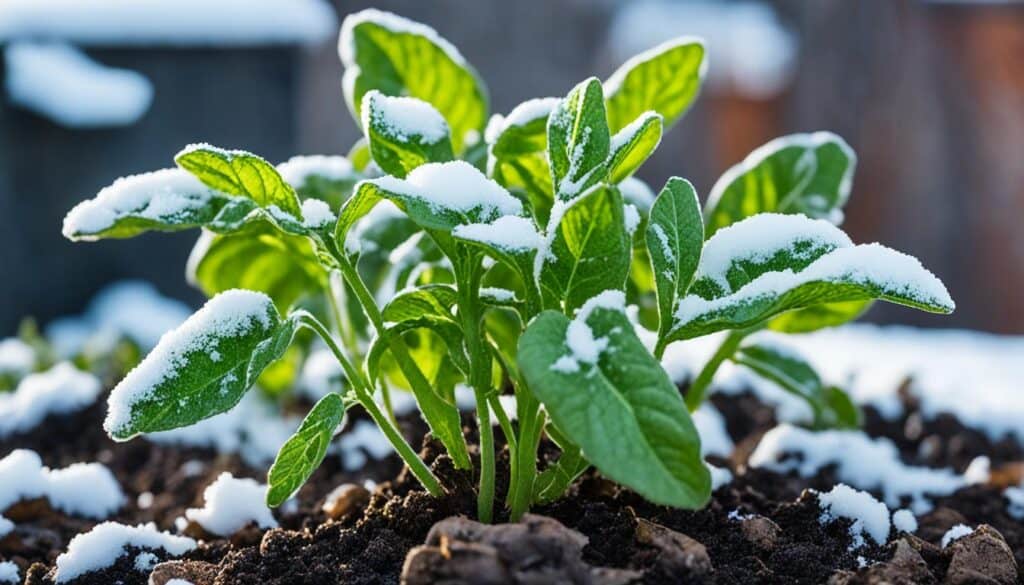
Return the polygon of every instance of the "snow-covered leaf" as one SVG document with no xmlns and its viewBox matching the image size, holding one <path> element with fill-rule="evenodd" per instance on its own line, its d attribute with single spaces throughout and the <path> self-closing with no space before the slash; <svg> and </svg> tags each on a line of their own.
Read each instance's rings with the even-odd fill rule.
<svg viewBox="0 0 1024 585">
<path fill-rule="evenodd" d="M 684 37 L 662 44 L 632 58 L 622 65 L 604 84 L 609 126 L 613 132 L 618 132 L 646 111 L 653 110 L 663 116 L 665 128 L 669 128 L 681 117 L 697 96 L 706 69 L 705 50 L 701 40 Z"/>
<path fill-rule="evenodd" d="M 306 155 L 304 156 L 295 156 L 283 163 L 277 165 L 278 172 L 296 191 L 301 200 L 318 199 L 326 202 L 335 210 L 351 195 L 354 185 L 363 177 L 350 160 L 344 156 Z"/>
<path fill-rule="evenodd" d="M 350 228 L 384 198 L 391 201 L 423 229 L 447 232 L 460 225 L 486 223 L 505 215 L 520 215 L 523 211 L 521 202 L 470 164 L 463 161 L 454 161 L 445 163 L 430 163 L 419 166 L 404 179 L 387 176 L 358 183 L 355 193 L 343 206 L 338 219 L 336 237 L 344 242 Z"/>
<path fill-rule="evenodd" d="M 644 113 L 631 123 L 613 135 L 611 139 L 609 173 L 609 182 L 618 183 L 632 175 L 647 159 L 655 150 L 660 143 L 662 135 L 662 116 L 652 111 Z"/>
<path fill-rule="evenodd" d="M 175 158 L 176 164 L 194 175 L 205 184 L 213 189 L 232 195 L 247 197 L 253 200 L 260 207 L 279 210 L 300 220 L 302 216 L 298 197 L 293 187 L 286 182 L 275 167 L 260 157 L 246 151 L 221 149 L 207 144 L 194 144 L 183 149 Z"/>
<path fill-rule="evenodd" d="M 784 312 L 823 304 L 877 299 L 937 313 L 951 313 L 955 305 L 943 284 L 914 258 L 877 244 L 854 246 L 843 232 L 827 222 L 796 215 L 760 214 L 721 230 L 706 242 L 695 282 L 688 295 L 679 301 L 670 340 L 687 339 L 726 329 L 744 329 L 759 325 Z"/>
<path fill-rule="evenodd" d="M 624 295 L 610 290 L 588 302 L 572 322 L 559 312 L 545 311 L 530 324 L 519 343 L 518 363 L 531 391 L 540 399 L 554 423 L 604 475 L 633 489 L 652 502 L 684 508 L 695 508 L 705 504 L 710 494 L 710 475 L 701 458 L 700 440 L 677 388 L 636 335 L 632 325 L 624 313 Z"/>
<path fill-rule="evenodd" d="M 186 268 L 186 275 L 189 282 L 211 297 L 221 292 L 236 288 L 259 291 L 271 297 L 279 311 L 285 311 L 302 297 L 325 290 L 327 283 L 327 271 L 320 263 L 308 239 L 280 233 L 265 226 L 257 225 L 236 234 L 218 235 L 211 232 L 204 232 L 194 246 Z"/>
<path fill-rule="evenodd" d="M 377 90 L 387 95 L 414 97 L 428 102 L 444 116 L 451 129 L 451 141 L 456 153 L 461 153 L 466 145 L 482 134 L 488 113 L 488 100 L 486 88 L 476 72 L 465 60 L 458 50 L 428 26 L 380 10 L 368 9 L 347 16 L 343 23 L 339 46 L 340 57 L 345 68 L 343 87 L 348 105 L 357 120 L 362 120 L 361 111 L 363 97 L 369 90 Z"/>
<path fill-rule="evenodd" d="M 293 495 L 319 466 L 326 454 L 328 446 L 343 418 L 346 411 L 346 404 L 338 394 L 332 393 L 319 400 L 306 416 L 298 430 L 284 443 L 268 473 L 268 488 L 266 494 L 267 505 L 277 507 Z"/>
<path fill-rule="evenodd" d="M 190 425 L 230 409 L 238 402 L 264 369 L 285 352 L 298 326 L 296 318 L 282 319 L 268 296 L 253 291 L 233 290 L 215 296 L 178 328 L 164 336 L 153 351 L 113 389 L 109 399 L 109 411 L 104 427 L 114 440 L 126 440 L 138 434 L 172 429 Z"/>
<path fill-rule="evenodd" d="M 708 238 L 720 229 L 755 214 L 765 212 L 801 214 L 816 218 L 824 218 L 838 224 L 842 219 L 842 209 L 848 199 L 856 164 L 856 156 L 852 149 L 841 137 L 829 132 L 816 132 L 808 134 L 794 134 L 775 139 L 755 150 L 741 162 L 727 170 L 713 187 L 705 208 L 705 217 Z"/>
<path fill-rule="evenodd" d="M 589 187 L 604 179 L 606 175 L 611 140 L 605 109 L 601 84 L 596 78 L 590 78 L 580 83 L 554 108 L 549 116 L 547 129 L 548 155 L 555 192 L 558 199 L 567 201 L 586 191 Z"/>
<path fill-rule="evenodd" d="M 657 295 L 660 321 L 659 331 L 665 335 L 671 326 L 676 302 L 688 290 L 698 266 L 704 241 L 700 204 L 694 186 L 684 179 L 673 177 L 668 181 L 651 208 L 645 235 L 647 251 L 650 258 Z"/>
<path fill-rule="evenodd" d="M 442 115 L 427 102 L 412 97 L 389 97 L 376 90 L 371 90 L 363 96 L 361 109 L 363 130 L 373 159 L 385 173 L 402 178 L 418 166 L 430 162 L 449 162 L 454 157 L 447 123 Z"/>
<path fill-rule="evenodd" d="M 545 298 L 564 302 L 565 312 L 569 314 L 594 295 L 609 289 L 623 290 L 629 271 L 631 256 L 631 237 L 626 228 L 622 197 L 613 186 L 600 186 L 567 203 L 558 200 L 553 208 L 546 236 L 537 259 L 538 280 Z"/>
<path fill-rule="evenodd" d="M 527 301 L 536 303 L 538 310 L 540 305 L 540 291 L 535 276 L 536 260 L 538 252 L 542 244 L 542 238 L 532 220 L 522 217 L 506 215 L 490 223 L 457 226 L 452 233 L 456 240 L 467 244 L 481 247 L 487 254 L 504 263 L 518 274 L 526 290 Z"/>
<path fill-rule="evenodd" d="M 740 347 L 732 359 L 737 363 L 750 369 L 759 375 L 775 383 L 784 390 L 805 400 L 812 409 L 815 426 L 819 428 L 855 428 L 860 418 L 859 410 L 842 390 L 824 385 L 815 370 L 795 351 L 773 345 L 752 343 Z"/>
</svg>

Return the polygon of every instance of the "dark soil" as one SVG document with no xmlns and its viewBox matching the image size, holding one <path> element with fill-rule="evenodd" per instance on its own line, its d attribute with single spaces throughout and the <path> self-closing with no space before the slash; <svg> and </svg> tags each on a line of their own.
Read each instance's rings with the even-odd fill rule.
<svg viewBox="0 0 1024 585">
<path fill-rule="evenodd" d="M 589 470 L 565 498 L 533 511 L 558 522 L 533 520 L 518 546 L 500 528 L 496 531 L 471 523 L 431 532 L 436 523 L 453 516 L 475 517 L 474 477 L 456 470 L 428 437 L 422 452 L 449 491 L 442 500 L 427 496 L 394 458 L 372 462 L 356 475 L 342 470 L 336 457 L 328 457 L 299 495 L 297 508 L 277 514 L 281 527 L 264 532 L 250 526 L 227 540 L 203 535 L 201 546 L 178 561 L 161 565 L 152 578 L 158 585 L 174 575 L 198 584 L 359 584 L 398 583 L 409 551 L 408 582 L 746 583 L 853 583 L 982 582 L 1001 558 L 976 554 L 970 542 L 943 550 L 938 545 L 943 533 L 957 523 L 991 526 L 1013 553 L 1017 583 L 1024 575 L 1024 524 L 1008 516 L 1001 487 L 1020 481 L 1024 448 L 1011 438 L 994 442 L 948 415 L 924 423 L 912 400 L 905 396 L 906 414 L 889 422 L 873 411 L 866 412 L 865 431 L 894 440 L 907 463 L 964 470 L 977 455 L 991 458 L 994 485 L 971 486 L 939 501 L 914 536 L 893 534 L 890 545 L 851 550 L 846 521 L 822 525 L 814 490 L 829 490 L 837 481 L 828 468 L 811 479 L 746 468 L 744 464 L 762 434 L 775 424 L 773 411 L 749 394 L 712 397 L 738 447 L 730 461 L 715 461 L 734 470 L 735 481 L 717 491 L 707 507 L 695 512 L 656 507 Z M 33 448 L 51 468 L 82 461 L 101 461 L 115 473 L 129 500 L 113 520 L 128 524 L 155 522 L 159 528 L 174 531 L 174 520 L 202 502 L 202 490 L 222 472 L 262 479 L 264 471 L 250 468 L 236 456 L 219 456 L 208 450 L 160 446 L 141 440 L 113 444 L 102 431 L 103 402 L 78 414 L 48 420 L 33 432 L 0 442 L 0 458 L 15 448 Z M 16 522 L 16 530 L 0 541 L 0 560 L 14 560 L 27 583 L 52 583 L 52 566 L 71 538 L 96 524 L 51 510 L 45 501 L 21 502 L 3 513 Z M 321 510 L 325 496 L 340 484 L 378 481 L 366 505 L 334 521 Z M 135 550 L 111 567 L 82 576 L 73 584 L 147 584 L 150 575 L 134 569 Z M 423 424 L 407 419 L 402 428 L 411 439 L 423 436 Z M 499 457 L 499 499 L 507 486 L 506 457 Z M 138 495 L 152 493 L 152 504 L 141 508 Z M 982 541 L 977 550 L 1002 551 Z M 542 450 L 549 455 L 557 451 L 546 443 Z"/>
</svg>

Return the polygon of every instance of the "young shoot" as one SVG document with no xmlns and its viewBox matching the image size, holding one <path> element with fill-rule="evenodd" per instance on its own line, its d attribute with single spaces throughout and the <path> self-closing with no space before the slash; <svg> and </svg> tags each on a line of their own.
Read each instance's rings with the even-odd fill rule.
<svg viewBox="0 0 1024 585">
<path fill-rule="evenodd" d="M 368 9 L 345 19 L 340 38 L 345 100 L 364 136 L 345 157 L 298 157 L 276 167 L 253 153 L 201 144 L 187 147 L 175 157 L 176 168 L 120 179 L 67 214 L 63 233 L 72 240 L 125 238 L 149 231 L 203 230 L 187 267 L 190 280 L 212 297 L 207 304 L 161 342 L 112 392 L 106 430 L 117 440 L 193 424 L 232 408 L 253 385 L 267 385 L 275 362 L 303 356 L 313 336 L 329 349 L 345 373 L 345 390 L 323 396 L 282 449 L 268 475 L 267 503 L 275 507 L 293 495 L 319 465 L 348 408 L 364 408 L 427 492 L 439 497 L 446 489 L 398 430 L 390 403 L 391 390 L 411 391 L 422 417 L 457 469 L 472 466 L 455 398 L 457 385 L 471 389 L 479 432 L 478 517 L 489 522 L 501 505 L 515 521 L 536 504 L 558 499 L 589 465 L 655 503 L 693 509 L 708 501 L 712 481 L 690 413 L 702 402 L 717 366 L 730 359 L 809 401 L 818 426 L 856 426 L 858 409 L 840 389 L 826 386 L 798 354 L 747 336 L 756 330 L 804 331 L 852 320 L 874 299 L 947 314 L 954 305 L 942 284 L 915 259 L 876 244 L 856 246 L 836 225 L 849 192 L 855 157 L 841 138 L 825 133 L 785 137 L 759 149 L 718 181 L 703 212 L 695 188 L 683 178 L 671 177 L 655 199 L 632 176 L 695 100 L 706 69 L 703 44 L 688 38 L 660 45 L 628 61 L 605 81 L 587 78 L 563 97 L 530 100 L 488 123 L 487 88 L 465 58 L 431 28 L 388 13 Z M 725 342 L 683 396 L 659 363 L 667 344 L 712 334 L 723 334 Z M 510 482 L 505 494 L 496 490 L 495 425 L 509 446 Z M 640 322 L 656 326 L 654 349 L 647 347 L 626 312 L 630 305 L 657 307 Z M 560 458 L 540 469 L 537 450 L 545 437 L 561 448 Z M 501 404 L 510 391 L 515 400 L 514 417 Z"/>
</svg>

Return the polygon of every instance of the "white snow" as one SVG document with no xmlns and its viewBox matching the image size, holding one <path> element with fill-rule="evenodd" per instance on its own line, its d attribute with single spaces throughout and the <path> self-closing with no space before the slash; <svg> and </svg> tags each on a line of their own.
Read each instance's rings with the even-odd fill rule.
<svg viewBox="0 0 1024 585">
<path fill-rule="evenodd" d="M 193 583 L 184 579 L 174 578 L 167 581 L 165 585 L 194 585 Z"/>
<path fill-rule="evenodd" d="M 134 566 L 135 570 L 144 573 L 149 573 L 158 562 L 159 558 L 151 552 L 141 552 L 135 557 Z"/>
<path fill-rule="evenodd" d="M 384 199 L 380 201 L 347 232 L 344 247 L 346 253 L 350 255 L 362 252 L 370 252 L 376 249 L 375 243 L 364 241 L 364 236 L 371 226 L 406 216 L 392 201 Z"/>
<path fill-rule="evenodd" d="M 325 40 L 337 30 L 335 12 L 325 0 L 177 0 L 170 2 L 159 0 L 5 0 L 0 6 L 0 40 L 27 38 L 59 39 L 83 45 L 114 46 L 250 46 L 280 44 L 313 43 Z"/>
<path fill-rule="evenodd" d="M 20 339 L 15 337 L 0 340 L 0 375 L 9 375 L 19 378 L 31 372 L 35 366 L 36 360 L 35 352 L 32 347 Z"/>
<path fill-rule="evenodd" d="M 461 54 L 453 45 L 443 38 L 432 28 L 424 24 L 413 21 L 389 12 L 373 9 L 365 9 L 359 12 L 348 15 L 343 21 L 339 41 L 339 52 L 342 62 L 347 69 L 356 65 L 356 50 L 354 34 L 354 29 L 366 23 L 373 24 L 396 34 L 410 34 L 424 37 L 437 46 L 456 64 L 465 65 L 466 61 Z"/>
<path fill-rule="evenodd" d="M 51 414 L 64 414 L 80 410 L 94 403 L 101 389 L 101 383 L 94 375 L 79 370 L 69 363 L 63 361 L 45 372 L 31 374 L 22 379 L 14 391 L 0 394 L 0 438 L 4 438 L 12 434 L 29 431 Z"/>
<path fill-rule="evenodd" d="M 706 456 L 711 455 L 727 458 L 732 454 L 735 446 L 726 429 L 724 419 L 718 410 L 709 403 L 705 403 L 690 415 L 700 437 L 702 455 Z"/>
<path fill-rule="evenodd" d="M 896 530 L 901 532 L 912 533 L 918 529 L 918 523 L 915 516 L 911 510 L 905 509 L 900 509 L 893 512 L 892 519 L 892 523 Z"/>
<path fill-rule="evenodd" d="M 6 518 L 0 515 L 0 539 L 1 539 L 14 530 L 14 526 L 13 522 Z"/>
<path fill-rule="evenodd" d="M 342 367 L 330 350 L 325 347 L 318 347 L 311 351 L 303 364 L 298 383 L 299 390 L 307 397 L 315 402 L 330 393 L 339 389 L 339 385 L 344 379 L 344 372 Z"/>
<path fill-rule="evenodd" d="M 730 483 L 733 478 L 733 474 L 729 469 L 717 467 L 710 464 L 706 464 L 711 474 L 711 489 L 714 491 L 721 487 Z"/>
<path fill-rule="evenodd" d="M 303 201 L 301 208 L 301 212 L 303 219 L 303 225 L 310 229 L 316 229 L 332 223 L 337 219 L 330 207 L 325 201 L 310 198 Z"/>
<path fill-rule="evenodd" d="M 727 280 L 727 274 L 730 267 L 739 262 L 765 262 L 781 252 L 793 249 L 798 243 L 808 246 L 802 254 L 793 254 L 798 258 L 809 258 L 811 253 L 829 249 L 850 247 L 854 245 L 845 233 L 827 221 L 811 219 L 801 215 L 763 213 L 752 216 L 718 231 L 705 243 L 695 279 L 707 278 L 712 280 L 728 293 L 732 292 Z"/>
<path fill-rule="evenodd" d="M 779 296 L 802 285 L 815 282 L 830 282 L 880 285 L 886 294 L 905 296 L 917 302 L 953 311 L 955 304 L 941 281 L 921 265 L 917 259 L 878 244 L 868 244 L 837 249 L 817 259 L 799 273 L 788 270 L 764 273 L 733 293 L 713 300 L 706 300 L 694 295 L 689 295 L 680 300 L 675 316 L 676 326 L 681 327 L 713 313 L 756 301 L 762 298 Z"/>
<path fill-rule="evenodd" d="M 154 90 L 150 80 L 135 71 L 108 67 L 96 62 L 74 47 L 63 43 L 16 42 L 8 46 L 5 51 L 7 76 L 5 81 L 7 94 L 13 104 L 34 112 L 60 125 L 71 128 L 89 128 L 127 126 L 136 123 L 148 110 L 153 98 Z M 3 15 L 7 4 L 0 4 L 0 38 L 2 38 Z"/>
<path fill-rule="evenodd" d="M 304 185 L 308 178 L 315 176 L 334 181 L 340 181 L 353 178 L 356 174 L 351 163 L 346 157 L 338 155 L 301 155 L 292 157 L 288 161 L 278 164 L 276 168 L 284 180 L 294 187 L 298 188 Z"/>
<path fill-rule="evenodd" d="M 513 127 L 522 127 L 534 121 L 548 116 L 562 98 L 552 97 L 530 99 L 517 105 L 507 116 L 496 114 L 491 117 L 485 130 L 485 139 L 487 143 L 492 144 L 496 142 L 500 136 Z"/>
<path fill-rule="evenodd" d="M 910 508 L 917 513 L 923 513 L 932 508 L 927 496 L 945 496 L 966 485 L 966 479 L 951 470 L 909 466 L 902 463 L 897 447 L 887 438 L 872 438 L 860 431 L 812 431 L 783 423 L 766 433 L 749 459 L 750 467 L 763 467 L 783 473 L 796 470 L 802 477 L 810 477 L 823 467 L 834 466 L 838 480 L 859 489 L 879 491 L 888 505 L 895 507 L 900 506 L 902 497 L 910 497 Z"/>
<path fill-rule="evenodd" d="M 1003 496 L 1008 500 L 1007 512 L 1010 516 L 1018 520 L 1024 520 L 1024 487 L 1010 486 L 1003 491 Z"/>
<path fill-rule="evenodd" d="M 522 203 L 497 183 L 487 177 L 472 165 L 464 161 L 452 161 L 444 163 L 428 163 L 415 168 L 404 180 L 389 176 L 368 180 L 380 189 L 416 198 L 437 209 L 451 209 L 467 213 L 477 208 L 485 220 L 492 220 L 502 216 L 522 214 Z"/>
<path fill-rule="evenodd" d="M 393 453 L 393 447 L 376 425 L 366 420 L 360 420 L 349 430 L 341 435 L 336 444 L 341 458 L 343 467 L 348 471 L 355 471 L 363 467 L 367 461 L 367 454 L 376 461 L 382 459 Z"/>
<path fill-rule="evenodd" d="M 836 485 L 827 493 L 818 493 L 818 500 L 823 512 L 820 520 L 823 525 L 842 517 L 854 521 L 849 528 L 849 533 L 852 539 L 851 550 L 860 548 L 866 544 L 864 537 L 866 533 L 877 545 L 883 545 L 887 542 L 890 529 L 890 517 L 888 508 L 868 493 L 854 489 L 842 483 Z"/>
<path fill-rule="evenodd" d="M 495 302 L 506 303 L 514 302 L 516 299 L 515 293 L 511 290 L 502 288 L 490 287 L 482 287 L 479 291 L 481 298 L 491 300 Z"/>
<path fill-rule="evenodd" d="M 669 0 L 635 0 L 621 4 L 611 21 L 607 41 L 612 57 L 618 60 L 626 59 L 654 43 L 668 40 L 681 34 L 697 35 L 705 41 L 707 56 L 705 62 L 710 64 L 707 84 L 716 92 L 734 91 L 744 96 L 759 99 L 772 97 L 785 89 L 794 75 L 798 50 L 798 39 L 783 26 L 774 7 L 766 3 L 747 1 L 725 3 L 708 1 L 691 1 L 684 4 Z"/>
<path fill-rule="evenodd" d="M 384 129 L 387 134 L 397 139 L 408 141 L 415 136 L 420 136 L 425 144 L 436 144 L 449 136 L 449 127 L 443 115 L 428 102 L 412 97 L 396 97 L 388 96 L 376 90 L 372 90 L 363 95 L 361 109 L 361 120 L 364 131 L 374 126 Z"/>
<path fill-rule="evenodd" d="M 119 509 L 125 500 L 119 485 L 111 472 L 101 463 L 76 463 L 62 469 L 52 470 L 42 465 L 42 461 L 35 452 L 23 449 L 16 449 L 0 461 L 0 511 L 22 500 L 45 497 L 53 507 L 65 513 L 93 519 L 103 519 Z"/>
<path fill-rule="evenodd" d="M 941 544 L 942 548 L 945 548 L 953 542 L 974 532 L 975 530 L 964 524 L 957 524 L 948 530 L 943 536 L 941 540 Z"/>
<path fill-rule="evenodd" d="M 179 327 L 163 336 L 156 348 L 113 389 L 109 398 L 109 411 L 103 427 L 112 435 L 132 423 L 132 405 L 147 398 L 157 385 L 178 377 L 178 369 L 186 362 L 187 356 L 198 351 L 213 351 L 219 339 L 247 334 L 257 330 L 268 331 L 273 326 L 272 317 L 277 314 L 271 299 L 266 294 L 244 290 L 230 290 L 216 295 Z"/>
<path fill-rule="evenodd" d="M 0 563 L 0 583 L 12 583 L 16 584 L 21 582 L 18 567 L 13 561 L 5 561 Z"/>
<path fill-rule="evenodd" d="M 70 581 L 86 573 L 108 567 L 124 554 L 128 546 L 153 550 L 162 549 L 170 556 L 179 556 L 194 549 L 198 545 L 193 539 L 158 531 L 154 523 L 129 526 L 113 522 L 103 522 L 88 532 L 75 536 L 68 545 L 68 550 L 57 557 L 55 581 L 60 584 Z"/>
<path fill-rule="evenodd" d="M 569 349 L 569 353 L 561 357 L 551 366 L 552 370 L 564 373 L 574 373 L 580 369 L 580 362 L 591 365 L 596 364 L 602 352 L 606 350 L 609 342 L 607 337 L 595 338 L 592 331 L 586 322 L 590 315 L 595 309 L 600 308 L 615 310 L 625 313 L 625 296 L 621 291 L 613 290 L 606 290 L 585 302 L 569 325 L 566 332 L 566 343 Z"/>
<path fill-rule="evenodd" d="M 226 537 L 233 534 L 251 522 L 263 529 L 276 527 L 277 523 L 265 502 L 267 486 L 251 479 L 234 478 L 230 472 L 222 472 L 216 480 L 204 489 L 204 507 L 200 509 L 192 508 L 186 510 L 186 518 L 197 523 L 210 533 Z"/>
<path fill-rule="evenodd" d="M 115 343 L 124 336 L 138 344 L 144 352 L 156 345 L 162 335 L 182 323 L 192 312 L 191 308 L 177 300 L 162 296 L 149 282 L 125 280 L 107 286 L 94 296 L 84 315 L 63 317 L 48 324 L 45 329 L 46 335 L 58 355 L 69 360 L 89 345 Z"/>
<path fill-rule="evenodd" d="M 83 201 L 74 207 L 65 217 L 63 225 L 63 235 L 70 239 L 95 239 L 92 235 L 113 227 L 118 220 L 127 215 L 135 215 L 155 221 L 174 218 L 202 208 L 207 205 L 214 192 L 185 170 L 175 168 L 119 178 L 111 185 L 101 190 L 95 198 Z"/>
<path fill-rule="evenodd" d="M 483 243 L 508 252 L 525 252 L 538 249 L 541 244 L 541 237 L 533 223 L 530 219 L 512 215 L 506 215 L 486 224 L 471 224 L 456 226 L 452 232 L 453 236 L 471 241 Z"/>
<path fill-rule="evenodd" d="M 641 218 L 638 209 L 633 204 L 627 203 L 624 207 L 624 221 L 627 232 L 632 236 L 636 231 L 641 221 Z"/>
</svg>

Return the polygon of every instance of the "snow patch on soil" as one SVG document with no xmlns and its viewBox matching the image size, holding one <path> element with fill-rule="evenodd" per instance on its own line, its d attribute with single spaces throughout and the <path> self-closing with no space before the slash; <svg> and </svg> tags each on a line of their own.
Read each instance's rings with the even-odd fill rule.
<svg viewBox="0 0 1024 585">
<path fill-rule="evenodd" d="M 375 424 L 365 420 L 360 420 L 348 431 L 341 435 L 334 448 L 339 454 L 344 468 L 348 471 L 357 471 L 367 463 L 367 455 L 375 460 L 383 459 L 393 452 L 393 448 L 391 444 Z"/>
<path fill-rule="evenodd" d="M 948 530 L 943 536 L 941 540 L 941 544 L 942 548 L 945 548 L 955 541 L 968 535 L 974 532 L 974 529 L 964 524 L 957 524 Z"/>
<path fill-rule="evenodd" d="M 905 509 L 901 509 L 894 512 L 892 518 L 893 525 L 899 532 L 914 533 L 918 528 L 918 523 L 912 511 Z"/>
<path fill-rule="evenodd" d="M 197 523 L 210 533 L 226 537 L 230 536 L 251 522 L 263 529 L 276 528 L 277 522 L 264 502 L 267 486 L 254 480 L 245 478 L 241 479 L 233 477 L 230 472 L 224 472 L 204 490 L 204 507 L 200 509 L 193 508 L 186 510 L 186 518 Z"/>
<path fill-rule="evenodd" d="M 0 512 L 21 501 L 45 497 L 53 508 L 67 514 L 93 519 L 102 519 L 117 511 L 125 501 L 120 485 L 107 467 L 100 463 L 76 463 L 64 468 L 53 470 L 44 466 L 38 454 L 31 450 L 16 449 L 0 461 Z M 0 516 L 0 533 L 6 527 L 9 532 L 12 525 Z"/>
<path fill-rule="evenodd" d="M 196 548 L 196 541 L 187 537 L 173 535 L 166 532 L 159 532 L 153 523 L 128 526 L 113 522 L 103 522 L 88 532 L 75 536 L 69 544 L 67 551 L 58 556 L 56 560 L 56 583 L 65 583 L 87 573 L 108 567 L 124 554 L 129 546 L 151 550 L 162 549 L 171 556 L 179 556 Z"/>
<path fill-rule="evenodd" d="M 853 521 L 849 528 L 849 533 L 852 539 L 851 550 L 859 549 L 866 544 L 864 535 L 869 536 L 877 545 L 883 545 L 887 542 L 890 529 L 890 517 L 888 508 L 868 493 L 854 489 L 847 485 L 841 483 L 836 485 L 828 492 L 817 494 L 822 513 L 820 520 L 822 524 L 830 523 L 839 518 L 845 518 Z"/>
<path fill-rule="evenodd" d="M 13 562 L 9 561 L 0 562 L 0 583 L 12 583 L 16 584 L 21 582 L 20 579 L 18 566 Z"/>
<path fill-rule="evenodd" d="M 5 438 L 13 434 L 26 432 L 34 428 L 50 415 L 66 414 L 86 408 L 95 402 L 101 390 L 101 381 L 93 375 L 79 370 L 69 363 L 63 361 L 45 372 L 31 374 L 22 379 L 14 391 L 0 394 L 0 438 Z"/>
</svg>

